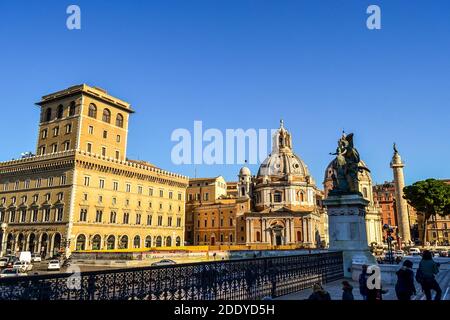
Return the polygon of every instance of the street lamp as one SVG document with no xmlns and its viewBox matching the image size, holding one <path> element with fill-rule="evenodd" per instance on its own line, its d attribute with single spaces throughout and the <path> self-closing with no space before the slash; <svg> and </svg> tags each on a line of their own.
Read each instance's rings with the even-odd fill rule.
<svg viewBox="0 0 450 320">
<path fill-rule="evenodd" d="M 385 231 L 387 235 L 386 239 L 388 246 L 388 254 L 389 252 L 388 259 L 389 263 L 392 264 L 394 263 L 393 259 L 392 244 L 393 239 L 392 234 L 394 232 L 394 228 L 391 226 L 387 224 L 384 224 L 383 226 L 383 230 Z"/>
</svg>

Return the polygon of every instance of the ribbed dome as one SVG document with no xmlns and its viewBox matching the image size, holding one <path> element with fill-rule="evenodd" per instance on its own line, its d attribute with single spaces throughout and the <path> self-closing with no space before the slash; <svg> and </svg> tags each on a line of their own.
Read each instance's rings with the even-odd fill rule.
<svg viewBox="0 0 450 320">
<path fill-rule="evenodd" d="M 305 163 L 296 155 L 292 153 L 282 152 L 280 153 L 275 153 L 268 156 L 261 165 L 258 172 L 258 176 L 286 175 L 294 175 L 302 177 L 310 176 L 309 171 Z"/>
</svg>

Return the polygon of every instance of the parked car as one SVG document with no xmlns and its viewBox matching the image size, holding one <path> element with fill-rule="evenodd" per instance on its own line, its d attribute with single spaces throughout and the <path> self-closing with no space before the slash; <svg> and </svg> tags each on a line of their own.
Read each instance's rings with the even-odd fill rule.
<svg viewBox="0 0 450 320">
<path fill-rule="evenodd" d="M 9 258 L 5 257 L 1 257 L 0 260 L 0 267 L 6 267 L 9 261 Z"/>
<path fill-rule="evenodd" d="M 47 270 L 60 270 L 61 267 L 60 264 L 59 260 L 50 260 L 47 267 Z"/>
<path fill-rule="evenodd" d="M 400 258 L 402 258 L 403 259 L 405 255 L 405 252 L 402 250 L 397 250 L 394 252 L 394 256 Z"/>
<path fill-rule="evenodd" d="M 448 251 L 446 250 L 440 250 L 439 252 L 439 256 L 442 257 L 448 257 Z"/>
<path fill-rule="evenodd" d="M 41 255 L 37 253 L 33 253 L 31 257 L 31 261 L 34 262 L 41 262 L 42 260 L 41 256 L 39 256 Z"/>
<path fill-rule="evenodd" d="M 0 274 L 0 278 L 11 277 L 23 276 L 27 276 L 27 274 L 23 272 L 22 273 L 19 269 L 11 268 L 5 268 Z"/>
<path fill-rule="evenodd" d="M 6 266 L 8 268 L 13 268 L 13 265 L 18 261 L 20 260 L 17 257 L 13 256 L 8 256 L 8 260 L 9 259 Z"/>
<path fill-rule="evenodd" d="M 13 268 L 15 269 L 19 269 L 22 272 L 27 272 L 32 270 L 33 266 L 32 264 L 25 261 L 17 261 L 13 264 Z"/>
<path fill-rule="evenodd" d="M 157 262 L 152 263 L 151 266 L 160 266 L 171 265 L 175 265 L 176 263 L 175 261 L 168 259 L 164 259 L 162 260 L 161 260 Z"/>
<path fill-rule="evenodd" d="M 410 248 L 409 251 L 409 255 L 413 256 L 420 255 L 421 253 L 419 249 L 417 248 Z"/>
</svg>

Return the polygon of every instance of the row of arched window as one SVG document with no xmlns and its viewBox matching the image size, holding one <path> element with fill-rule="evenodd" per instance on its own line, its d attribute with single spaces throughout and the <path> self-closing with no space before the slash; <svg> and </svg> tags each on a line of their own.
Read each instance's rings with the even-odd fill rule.
<svg viewBox="0 0 450 320">
<path fill-rule="evenodd" d="M 44 117 L 43 121 L 48 122 L 54 119 L 61 119 L 65 116 L 65 111 L 64 107 L 61 103 L 56 109 L 56 115 L 54 116 L 52 107 L 50 107 L 45 110 Z M 104 108 L 102 114 L 102 121 L 107 123 L 111 123 L 111 112 L 108 108 Z M 93 118 L 97 118 L 97 108 L 95 104 L 91 103 L 88 110 L 88 116 Z M 115 120 L 115 125 L 118 127 L 123 128 L 124 122 L 124 118 L 122 114 L 118 113 Z M 67 116 L 74 116 L 76 113 L 76 106 L 73 100 L 69 105 Z"/>
<path fill-rule="evenodd" d="M 44 118 L 43 120 L 47 122 L 52 120 L 55 119 L 62 119 L 64 116 L 65 111 L 64 107 L 61 103 L 56 109 L 56 113 L 55 117 L 54 117 L 52 108 L 50 107 L 45 110 Z M 74 116 L 76 113 L 76 105 L 74 101 L 71 101 L 69 105 L 67 113 L 67 116 Z"/>
<path fill-rule="evenodd" d="M 102 121 L 107 123 L 111 123 L 111 112 L 108 108 L 104 108 L 102 114 Z M 93 118 L 97 118 L 97 109 L 96 105 L 91 103 L 89 106 L 88 115 L 89 117 Z M 115 124 L 118 127 L 122 128 L 123 126 L 124 119 L 122 114 L 118 113 L 116 117 Z"/>
<path fill-rule="evenodd" d="M 113 235 L 109 235 L 106 239 L 104 246 L 102 244 L 102 237 L 98 234 L 92 237 L 91 243 L 89 248 L 88 248 L 85 234 L 81 234 L 77 236 L 76 243 L 76 250 L 84 250 L 89 249 L 96 250 L 100 250 L 129 249 L 129 238 L 127 235 L 123 235 L 117 238 Z M 160 247 L 164 247 L 181 246 L 181 237 L 177 236 L 174 240 L 172 237 L 168 236 L 164 238 L 164 240 L 162 236 L 154 236 L 153 238 L 149 235 L 145 237 L 144 247 L 142 247 L 141 238 L 138 234 L 133 239 L 132 248 L 136 249 L 143 248 Z"/>
</svg>

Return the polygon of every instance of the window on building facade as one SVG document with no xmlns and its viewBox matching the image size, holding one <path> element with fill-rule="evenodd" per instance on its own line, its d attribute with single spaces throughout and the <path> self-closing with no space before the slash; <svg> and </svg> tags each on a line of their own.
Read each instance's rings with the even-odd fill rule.
<svg viewBox="0 0 450 320">
<path fill-rule="evenodd" d="M 56 153 L 58 149 L 57 146 L 57 144 L 52 144 L 52 153 Z"/>
<path fill-rule="evenodd" d="M 38 209 L 33 209 L 32 212 L 32 216 L 31 221 L 33 222 L 37 222 L 38 220 Z"/>
<path fill-rule="evenodd" d="M 102 210 L 97 210 L 96 213 L 96 220 L 94 220 L 98 223 L 102 222 L 102 214 L 103 214 Z"/>
<path fill-rule="evenodd" d="M 88 133 L 92 135 L 94 132 L 94 127 L 93 126 L 89 126 L 88 129 Z"/>
<path fill-rule="evenodd" d="M 163 220 L 163 217 L 162 216 L 158 216 L 158 226 L 162 226 L 163 222 L 162 224 Z"/>
<path fill-rule="evenodd" d="M 79 221 L 84 222 L 88 221 L 87 220 L 87 211 L 88 213 L 87 209 L 82 209 L 81 208 L 80 213 Z"/>
<path fill-rule="evenodd" d="M 63 105 L 59 105 L 57 109 L 57 119 L 59 119 L 63 118 L 64 109 Z"/>
<path fill-rule="evenodd" d="M 49 177 L 48 180 L 48 187 L 54 186 L 53 185 L 54 178 L 53 177 Z"/>
<path fill-rule="evenodd" d="M 56 211 L 56 220 L 57 222 L 61 222 L 63 219 L 63 207 L 60 207 L 56 209 L 57 213 Z"/>
<path fill-rule="evenodd" d="M 41 138 L 44 139 L 46 139 L 48 135 L 48 129 L 43 129 L 45 130 L 42 130 Z"/>
<path fill-rule="evenodd" d="M 40 151 L 40 155 L 44 155 L 46 151 L 46 147 L 47 146 L 43 145 L 42 146 L 41 145 L 39 149 Z"/>
<path fill-rule="evenodd" d="M 275 192 L 274 195 L 274 201 L 275 203 L 279 203 L 282 202 L 282 196 L 281 192 Z"/>
<path fill-rule="evenodd" d="M 89 106 L 88 115 L 89 117 L 96 118 L 97 114 L 97 109 L 95 105 L 94 104 L 90 104 Z"/>
<path fill-rule="evenodd" d="M 136 224 L 139 225 L 141 224 L 141 214 L 136 214 Z"/>
<path fill-rule="evenodd" d="M 84 178 L 84 186 L 89 186 L 90 184 L 90 177 L 86 176 Z"/>
<path fill-rule="evenodd" d="M 22 209 L 20 212 L 20 221 L 21 223 L 25 223 L 26 221 L 26 213 L 27 213 L 26 209 Z"/>
<path fill-rule="evenodd" d="M 178 193 L 178 200 L 181 201 L 182 199 L 182 194 L 180 193 Z"/>
<path fill-rule="evenodd" d="M 109 109 L 104 109 L 103 111 L 102 120 L 103 122 L 110 123 L 111 121 L 111 111 L 110 113 Z"/>
<path fill-rule="evenodd" d="M 76 112 L 76 106 L 74 101 L 73 100 L 70 104 L 69 109 L 69 116 L 74 116 Z"/>
<path fill-rule="evenodd" d="M 164 192 L 165 191 L 161 190 L 160 189 L 159 194 L 160 197 L 164 197 Z"/>
<path fill-rule="evenodd" d="M 107 154 L 106 147 L 102 147 L 102 156 L 105 157 L 106 157 L 106 152 Z"/>
<path fill-rule="evenodd" d="M 13 210 L 10 210 L 10 216 L 9 214 L 10 219 L 9 221 L 10 223 L 14 223 L 16 219 L 15 218 L 16 212 L 13 208 Z"/>
<path fill-rule="evenodd" d="M 127 183 L 126 186 L 126 192 L 131 192 L 131 184 Z"/>
<path fill-rule="evenodd" d="M 43 212 L 43 221 L 46 222 L 50 221 L 50 208 L 45 208 Z"/>
<path fill-rule="evenodd" d="M 181 219 L 179 216 L 177 219 L 177 227 L 181 227 Z"/>
<path fill-rule="evenodd" d="M 120 135 L 117 135 L 116 138 L 116 142 L 119 143 L 120 143 L 121 139 Z"/>
<path fill-rule="evenodd" d="M 65 129 L 66 134 L 67 134 L 71 133 L 72 129 L 72 125 L 70 124 L 68 124 L 65 126 L 66 130 Z"/>
<path fill-rule="evenodd" d="M 147 225 L 152 225 L 152 215 L 147 215 Z"/>
<path fill-rule="evenodd" d="M 130 223 L 129 222 L 129 213 L 124 213 L 123 219 L 123 223 L 126 224 Z"/>
<path fill-rule="evenodd" d="M 115 157 L 117 160 L 120 159 L 120 152 L 116 150 L 115 155 Z"/>
<path fill-rule="evenodd" d="M 116 181 L 114 181 L 113 184 L 113 189 L 114 191 L 118 191 L 119 185 L 120 184 Z"/>
<path fill-rule="evenodd" d="M 115 211 L 111 211 L 110 216 L 110 223 L 116 223 L 116 219 L 117 215 Z"/>
<path fill-rule="evenodd" d="M 62 175 L 60 178 L 60 185 L 65 185 L 66 183 L 66 175 Z"/>
<path fill-rule="evenodd" d="M 107 139 L 108 135 L 108 133 L 105 129 L 103 132 L 103 138 L 106 139 Z"/>
<path fill-rule="evenodd" d="M 118 115 L 117 113 L 116 120 L 116 126 L 122 128 L 123 126 L 123 116 L 119 113 Z"/>
<path fill-rule="evenodd" d="M 169 227 L 172 226 L 172 217 L 168 217 L 168 224 L 167 224 Z"/>
<path fill-rule="evenodd" d="M 59 127 L 54 127 L 53 130 L 53 136 L 55 137 L 59 135 Z"/>
<path fill-rule="evenodd" d="M 112 200 L 112 205 L 115 206 L 117 202 L 117 198 L 115 197 L 113 197 Z"/>
<path fill-rule="evenodd" d="M 104 189 L 105 185 L 105 180 L 104 179 L 100 179 L 99 182 L 99 188 Z"/>
<path fill-rule="evenodd" d="M 63 199 L 63 194 L 61 191 L 59 194 L 58 192 L 57 199 L 60 201 L 64 200 Z"/>
<path fill-rule="evenodd" d="M 92 153 L 92 143 L 87 143 L 87 152 Z"/>
<path fill-rule="evenodd" d="M 63 150 L 66 151 L 70 150 L 70 141 L 65 141 L 63 144 Z"/>
<path fill-rule="evenodd" d="M 138 188 L 138 194 L 142 194 L 143 192 L 143 187 L 142 186 L 138 186 L 137 190 Z"/>
<path fill-rule="evenodd" d="M 50 109 L 49 107 L 47 110 L 46 108 L 45 116 L 45 120 L 46 122 L 51 121 L 52 111 L 51 107 Z"/>
</svg>

